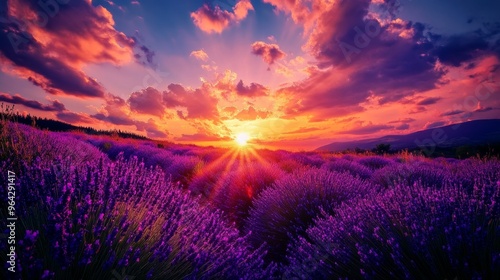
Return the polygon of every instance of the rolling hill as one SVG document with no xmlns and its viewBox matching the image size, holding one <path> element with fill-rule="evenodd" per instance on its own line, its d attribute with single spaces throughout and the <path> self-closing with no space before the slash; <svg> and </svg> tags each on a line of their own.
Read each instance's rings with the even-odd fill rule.
<svg viewBox="0 0 500 280">
<path fill-rule="evenodd" d="M 435 149 L 455 148 L 463 146 L 481 146 L 500 143 L 500 119 L 489 119 L 487 120 L 477 120 L 420 131 L 404 135 L 389 135 L 377 138 L 345 142 L 335 142 L 315 149 L 318 151 L 325 151 L 338 152 L 348 150 L 353 150 L 357 148 L 365 150 L 370 150 L 382 143 L 391 145 L 391 150 L 400 150 L 404 149 L 413 150 L 422 150 L 425 154 L 429 154 L 433 153 Z"/>
</svg>

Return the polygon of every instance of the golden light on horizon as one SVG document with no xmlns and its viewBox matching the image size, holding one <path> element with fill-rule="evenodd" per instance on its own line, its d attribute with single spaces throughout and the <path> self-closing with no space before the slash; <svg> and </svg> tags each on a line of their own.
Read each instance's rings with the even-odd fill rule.
<svg viewBox="0 0 500 280">
<path fill-rule="evenodd" d="M 242 147 L 247 145 L 250 138 L 249 134 L 244 132 L 240 133 L 238 133 L 235 138 L 235 142 L 239 145 L 238 146 Z"/>
</svg>

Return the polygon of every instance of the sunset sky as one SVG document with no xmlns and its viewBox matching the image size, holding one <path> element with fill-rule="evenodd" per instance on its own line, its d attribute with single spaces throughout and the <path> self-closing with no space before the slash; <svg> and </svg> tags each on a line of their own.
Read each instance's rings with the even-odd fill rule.
<svg viewBox="0 0 500 280">
<path fill-rule="evenodd" d="M 398 0 L 231 0 L 197 1 L 125 0 L 105 1 L 75 0 L 47 0 L 44 6 L 37 0 L 0 0 L 0 102 L 14 104 L 17 110 L 74 124 L 102 129 L 121 129 L 157 139 L 205 145 L 226 145 L 240 133 L 248 133 L 250 142 L 261 147 L 309 150 L 331 142 L 407 133 L 469 120 L 500 118 L 500 0 Z"/>
</svg>

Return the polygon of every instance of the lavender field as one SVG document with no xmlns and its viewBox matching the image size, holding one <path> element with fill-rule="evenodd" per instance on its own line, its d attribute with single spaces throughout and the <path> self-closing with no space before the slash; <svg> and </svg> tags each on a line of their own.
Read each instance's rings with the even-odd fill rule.
<svg viewBox="0 0 500 280">
<path fill-rule="evenodd" d="M 147 140 L 129 140 L 78 133 L 59 133 L 43 131 L 19 124 L 5 123 L 1 135 L 1 181 L 4 186 L 9 182 L 8 170 L 15 173 L 15 211 L 17 218 L 15 234 L 16 273 L 7 275 L 14 279 L 344 279 L 496 279 L 500 274 L 500 162 L 496 159 L 429 159 L 405 153 L 390 156 L 329 154 L 258 150 L 251 151 L 172 145 L 159 145 Z M 7 187 L 2 187 L 0 195 L 2 201 L 8 201 Z M 7 221 L 7 207 L 2 207 L 0 220 Z M 1 242 L 1 252 L 8 252 L 8 242 Z M 9 256 L 2 253 L 2 262 L 8 267 Z M 10 234 L 4 226 L 4 237 Z"/>
</svg>

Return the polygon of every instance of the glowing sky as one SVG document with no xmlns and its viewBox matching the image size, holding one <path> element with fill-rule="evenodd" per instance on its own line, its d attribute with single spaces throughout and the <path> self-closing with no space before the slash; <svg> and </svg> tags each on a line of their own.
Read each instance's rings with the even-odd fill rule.
<svg viewBox="0 0 500 280">
<path fill-rule="evenodd" d="M 47 0 L 40 3 L 36 0 L 1 0 L 0 8 L 0 102 L 15 104 L 17 110 L 74 124 L 105 129 L 115 128 L 138 133 L 152 138 L 184 143 L 223 145 L 240 133 L 248 133 L 251 143 L 270 148 L 311 149 L 331 142 L 406 133 L 468 120 L 500 118 L 500 0 L 446 0 L 440 1 L 418 0 L 256 0 L 177 1 L 143 0 L 104 1 L 76 0 Z"/>
</svg>

